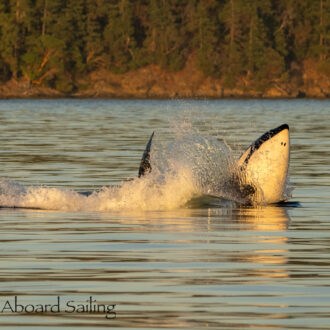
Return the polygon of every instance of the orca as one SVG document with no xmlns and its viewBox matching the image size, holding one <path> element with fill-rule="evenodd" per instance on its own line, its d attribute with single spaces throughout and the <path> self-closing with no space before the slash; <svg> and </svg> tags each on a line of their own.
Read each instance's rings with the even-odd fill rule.
<svg viewBox="0 0 330 330">
<path fill-rule="evenodd" d="M 256 200 L 258 204 L 272 204 L 276 204 L 283 206 L 300 207 L 299 202 L 282 203 L 286 202 L 285 193 L 290 157 L 290 140 L 289 127 L 287 123 L 266 132 L 250 145 L 237 161 L 237 165 L 227 183 L 231 191 L 242 197 L 234 200 L 241 204 L 253 205 Z M 151 150 L 154 133 L 152 133 L 150 137 L 143 153 L 139 168 L 138 177 L 140 178 L 146 175 L 152 171 L 151 160 Z M 221 199 L 224 197 L 220 195 L 214 194 L 208 194 L 201 196 Z M 28 207 L 10 206 L 8 208 L 33 209 L 38 209 L 40 208 Z M 86 191 L 78 193 L 87 197 L 94 192 Z M 8 207 L 0 205 L 0 209 Z"/>
<path fill-rule="evenodd" d="M 290 156 L 290 145 L 289 124 L 284 124 L 266 132 L 250 145 L 237 161 L 237 169 L 228 183 L 247 204 L 252 204 L 255 202 L 265 204 L 269 204 L 280 203 L 285 201 L 284 191 L 286 186 Z M 152 171 L 150 156 L 152 141 L 155 132 L 153 132 L 144 151 L 140 165 L 139 172 L 139 178 Z"/>
<path fill-rule="evenodd" d="M 290 142 L 289 127 L 286 123 L 275 128 L 268 131 L 261 136 L 253 143 L 246 150 L 239 159 L 237 163 L 243 183 L 252 186 L 255 194 L 259 193 L 263 196 L 253 196 L 258 199 L 262 199 L 263 204 L 271 204 L 285 201 L 284 192 L 286 186 L 290 156 Z"/>
</svg>

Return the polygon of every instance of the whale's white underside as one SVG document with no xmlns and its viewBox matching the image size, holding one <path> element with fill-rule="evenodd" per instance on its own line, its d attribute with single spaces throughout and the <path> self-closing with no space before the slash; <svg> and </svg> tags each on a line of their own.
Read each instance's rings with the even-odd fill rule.
<svg viewBox="0 0 330 330">
<path fill-rule="evenodd" d="M 247 184 L 250 184 L 256 188 L 256 199 L 264 204 L 278 203 L 285 199 L 284 194 L 287 179 L 290 155 L 290 145 L 289 126 L 285 124 L 265 133 L 251 145 L 249 147 L 243 154 L 238 161 L 238 165 Z"/>
</svg>

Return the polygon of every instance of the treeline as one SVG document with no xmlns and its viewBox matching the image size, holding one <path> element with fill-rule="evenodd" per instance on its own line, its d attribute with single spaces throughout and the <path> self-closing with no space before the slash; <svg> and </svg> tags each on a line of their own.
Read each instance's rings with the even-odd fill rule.
<svg viewBox="0 0 330 330">
<path fill-rule="evenodd" d="M 54 88 L 62 92 L 71 92 L 86 87 L 81 85 L 82 77 L 86 77 L 95 70 L 104 69 L 117 73 L 122 73 L 152 64 L 156 64 L 166 70 L 175 71 L 182 69 L 190 55 L 195 57 L 195 66 L 205 75 L 222 79 L 227 86 L 235 86 L 237 79 L 244 79 L 256 85 L 263 85 L 270 81 L 289 81 L 294 74 L 299 74 L 305 60 L 310 59 L 318 63 L 320 71 L 329 70 L 330 22 L 330 0 L 134 0 L 0 0 L 0 78 L 3 83 L 11 79 L 27 78 L 33 84 Z"/>
</svg>

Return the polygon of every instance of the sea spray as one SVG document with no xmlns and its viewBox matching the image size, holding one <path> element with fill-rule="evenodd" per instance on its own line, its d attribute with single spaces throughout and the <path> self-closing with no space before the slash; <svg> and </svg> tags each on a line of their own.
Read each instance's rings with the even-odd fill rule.
<svg viewBox="0 0 330 330">
<path fill-rule="evenodd" d="M 232 150 L 225 142 L 212 137 L 201 135 L 199 131 L 191 126 L 189 122 L 184 121 L 182 125 L 176 124 L 173 129 L 173 142 L 164 142 L 156 135 L 152 145 L 151 156 L 152 172 L 142 177 L 123 182 L 118 186 L 105 186 L 87 196 L 72 190 L 46 187 L 42 186 L 32 186 L 26 187 L 18 183 L 8 180 L 0 179 L 0 207 L 18 207 L 68 211 L 92 211 L 163 210 L 176 209 L 182 207 L 189 207 L 189 201 L 207 195 L 244 204 L 248 203 L 263 204 L 262 191 L 259 186 L 253 197 L 242 194 L 242 187 L 244 183 L 244 177 L 237 166 Z M 288 195 L 291 189 L 287 189 Z"/>
</svg>

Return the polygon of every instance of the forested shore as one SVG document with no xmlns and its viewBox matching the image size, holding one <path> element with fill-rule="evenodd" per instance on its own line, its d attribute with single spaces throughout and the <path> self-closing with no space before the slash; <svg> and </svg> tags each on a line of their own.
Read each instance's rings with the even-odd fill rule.
<svg viewBox="0 0 330 330">
<path fill-rule="evenodd" d="M 330 94 L 330 0 L 134 0 L 2 0 L 0 4 L 0 98 L 23 97 L 80 97 L 181 98 L 208 97 L 212 98 L 231 97 L 308 97 L 327 98 Z"/>
</svg>

